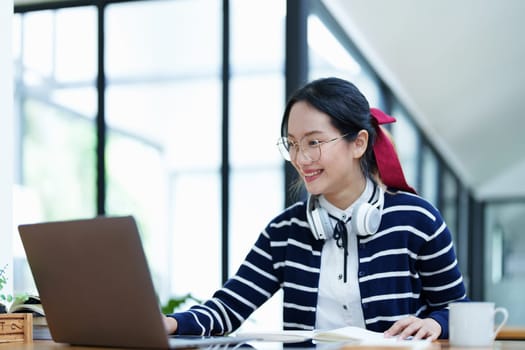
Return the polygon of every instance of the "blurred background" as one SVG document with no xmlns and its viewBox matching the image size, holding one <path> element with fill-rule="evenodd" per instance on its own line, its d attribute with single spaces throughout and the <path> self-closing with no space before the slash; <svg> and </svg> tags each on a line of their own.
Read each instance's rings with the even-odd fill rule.
<svg viewBox="0 0 525 350">
<path fill-rule="evenodd" d="M 398 119 L 390 128 L 408 181 L 440 210 L 452 232 L 461 268 L 472 300 L 490 300 L 510 310 L 509 325 L 525 325 L 525 307 L 520 290 L 525 289 L 525 192 L 524 119 L 521 105 L 525 78 L 524 1 L 516 0 L 417 1 L 413 0 L 252 0 L 30 1 L 15 0 L 1 5 L 1 76 L 13 77 L 0 88 L 2 115 L 0 130 L 0 194 L 0 212 L 1 266 L 9 266 L 12 293 L 37 293 L 15 227 L 21 223 L 91 217 L 97 215 L 134 215 L 138 222 L 160 302 L 189 293 L 204 300 L 234 272 L 263 228 L 281 209 L 297 200 L 287 190 L 295 174 L 283 161 L 275 145 L 280 132 L 280 122 L 286 98 L 303 83 L 319 77 L 336 76 L 355 82 L 373 106 L 381 108 Z M 254 314 L 244 327 L 276 328 L 282 303 L 278 295 Z"/>
</svg>

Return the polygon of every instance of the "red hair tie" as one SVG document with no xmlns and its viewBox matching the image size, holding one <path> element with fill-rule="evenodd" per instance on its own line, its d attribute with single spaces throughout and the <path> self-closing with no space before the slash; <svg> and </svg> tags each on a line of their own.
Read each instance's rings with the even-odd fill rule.
<svg viewBox="0 0 525 350">
<path fill-rule="evenodd" d="M 376 130 L 377 134 L 376 140 L 373 148 L 380 177 L 383 183 L 387 186 L 417 194 L 417 192 L 410 186 L 406 182 L 402 168 L 393 144 L 380 125 L 391 123 L 397 120 L 393 117 L 388 115 L 379 109 L 371 108 L 370 111 L 372 116 L 377 122 Z"/>
</svg>

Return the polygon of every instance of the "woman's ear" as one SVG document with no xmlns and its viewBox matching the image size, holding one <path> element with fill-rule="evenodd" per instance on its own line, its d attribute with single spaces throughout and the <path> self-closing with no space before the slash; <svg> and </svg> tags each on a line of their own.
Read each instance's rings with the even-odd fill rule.
<svg viewBox="0 0 525 350">
<path fill-rule="evenodd" d="M 367 149 L 368 143 L 369 133 L 365 130 L 360 130 L 357 135 L 354 141 L 354 146 L 353 150 L 355 159 L 356 158 L 361 158 L 365 153 Z"/>
</svg>

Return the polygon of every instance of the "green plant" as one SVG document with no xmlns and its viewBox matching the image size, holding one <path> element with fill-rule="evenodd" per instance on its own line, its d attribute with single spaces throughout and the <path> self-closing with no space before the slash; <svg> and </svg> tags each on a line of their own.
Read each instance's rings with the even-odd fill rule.
<svg viewBox="0 0 525 350">
<path fill-rule="evenodd" d="M 17 301 L 17 302 L 21 302 L 25 301 L 28 297 L 28 295 L 26 294 L 15 296 L 8 294 L 0 293 L 0 307 L 2 305 L 5 313 L 6 306 L 5 303 L 11 303 Z M 7 279 L 6 273 L 7 265 L 4 266 L 4 267 L 0 269 L 0 292 L 1 292 L 4 287 L 7 283 L 8 277 Z M 3 309 L 1 308 L 0 308 L 1 311 Z"/>
<path fill-rule="evenodd" d="M 0 313 L 4 313 L 7 312 L 7 307 L 5 306 L 5 302 L 9 302 L 13 299 L 10 295 L 6 295 L 2 293 L 0 293 Z M 7 265 L 0 269 L 0 291 L 1 291 L 7 282 L 6 272 Z"/>
<path fill-rule="evenodd" d="M 0 292 L 6 284 L 7 282 L 7 278 L 6 273 L 7 265 L 4 266 L 4 267 L 0 269 Z M 0 295 L 0 304 L 3 300 L 3 302 L 11 302 L 13 299 L 11 295 L 6 295 L 2 293 Z"/>
<path fill-rule="evenodd" d="M 194 302 L 200 303 L 200 300 L 199 300 L 194 297 L 189 293 L 185 295 L 180 297 L 173 297 L 168 300 L 165 304 L 161 306 L 161 310 L 163 314 L 168 314 L 172 313 L 183 304 L 188 301 L 191 300 L 196 301 Z"/>
</svg>

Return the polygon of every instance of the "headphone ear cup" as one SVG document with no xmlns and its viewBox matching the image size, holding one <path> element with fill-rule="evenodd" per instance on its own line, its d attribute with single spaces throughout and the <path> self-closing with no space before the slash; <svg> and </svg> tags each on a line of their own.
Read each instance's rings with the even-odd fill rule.
<svg viewBox="0 0 525 350">
<path fill-rule="evenodd" d="M 316 239 L 326 239 L 327 233 L 332 231 L 328 212 L 318 205 L 317 198 L 311 196 L 308 198 L 307 209 L 307 220 L 311 228 L 312 233 Z"/>
<path fill-rule="evenodd" d="M 328 213 L 325 209 L 321 207 L 317 207 L 315 210 L 317 217 L 318 215 L 318 222 L 317 220 L 316 224 L 318 227 L 318 231 L 323 233 L 319 235 L 320 239 L 326 239 L 328 233 L 332 232 L 333 230 Z M 319 229 L 320 225 L 321 229 Z"/>
<path fill-rule="evenodd" d="M 377 232 L 380 224 L 381 218 L 381 213 L 379 209 L 369 203 L 365 202 L 360 204 L 353 210 L 352 214 L 351 225 L 353 232 L 360 236 L 370 236 Z"/>
</svg>

